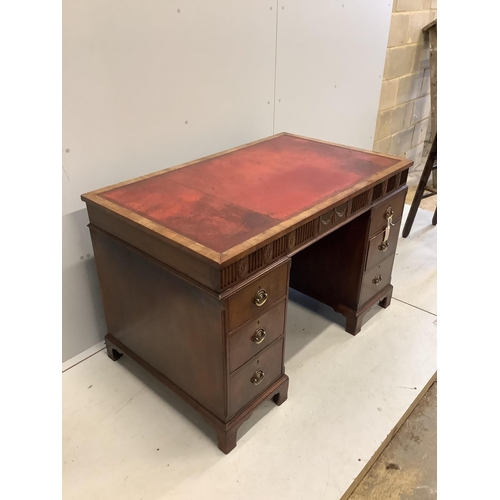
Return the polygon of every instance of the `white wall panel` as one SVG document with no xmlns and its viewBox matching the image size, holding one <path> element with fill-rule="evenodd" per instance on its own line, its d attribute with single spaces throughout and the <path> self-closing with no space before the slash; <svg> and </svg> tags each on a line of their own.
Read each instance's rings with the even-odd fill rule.
<svg viewBox="0 0 500 500">
<path fill-rule="evenodd" d="M 145 0 L 66 0 L 63 12 L 64 27 L 63 52 L 63 150 L 64 167 L 72 185 L 80 193 L 218 151 L 272 133 L 272 102 L 274 87 L 275 11 L 269 11 L 269 1 L 242 2 L 238 0 L 202 1 Z"/>
<path fill-rule="evenodd" d="M 247 2 L 236 0 L 205 1 L 201 0 L 64 0 L 63 5 L 63 292 L 63 361 L 100 341 L 106 332 L 100 300 L 84 203 L 79 198 L 82 193 L 200 157 L 272 134 L 276 30 L 276 3 L 262 0 Z"/>
<path fill-rule="evenodd" d="M 286 131 L 371 150 L 376 122 L 393 0 L 279 0 L 275 133 Z"/>
</svg>

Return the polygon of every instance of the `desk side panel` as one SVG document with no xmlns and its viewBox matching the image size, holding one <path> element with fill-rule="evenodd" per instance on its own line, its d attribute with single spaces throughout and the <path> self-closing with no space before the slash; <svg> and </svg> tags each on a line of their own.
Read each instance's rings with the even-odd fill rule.
<svg viewBox="0 0 500 500">
<path fill-rule="evenodd" d="M 221 301 L 163 268 L 103 233 L 91 229 L 91 234 L 108 329 L 110 334 L 213 414 L 222 420 L 225 413 L 224 349 Z"/>
</svg>

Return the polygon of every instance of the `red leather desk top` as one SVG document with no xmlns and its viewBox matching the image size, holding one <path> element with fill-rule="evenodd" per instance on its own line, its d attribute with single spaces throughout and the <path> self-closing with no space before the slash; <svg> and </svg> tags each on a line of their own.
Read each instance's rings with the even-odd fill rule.
<svg viewBox="0 0 500 500">
<path fill-rule="evenodd" d="M 379 173 L 397 164 L 401 159 L 388 157 L 289 135 L 280 135 L 273 138 L 180 168 L 168 171 L 100 192 L 99 196 L 217 252 L 224 252 L 262 232 L 312 207 L 321 201 L 354 186 L 359 182 Z"/>
</svg>

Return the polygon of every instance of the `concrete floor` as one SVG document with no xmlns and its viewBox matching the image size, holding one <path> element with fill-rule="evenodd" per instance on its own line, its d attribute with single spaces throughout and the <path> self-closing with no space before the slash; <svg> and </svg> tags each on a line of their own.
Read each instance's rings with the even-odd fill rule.
<svg viewBox="0 0 500 500">
<path fill-rule="evenodd" d="M 359 500 L 363 499 L 378 500 L 435 500 L 437 496 L 437 381 L 430 388 L 375 463 L 349 498 L 349 500 Z"/>
</svg>

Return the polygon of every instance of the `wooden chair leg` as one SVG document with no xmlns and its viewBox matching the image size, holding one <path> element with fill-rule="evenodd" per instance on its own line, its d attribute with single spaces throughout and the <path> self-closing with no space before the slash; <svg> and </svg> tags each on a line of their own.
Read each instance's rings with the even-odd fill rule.
<svg viewBox="0 0 500 500">
<path fill-rule="evenodd" d="M 409 234 L 417 212 L 429 178 L 435 161 L 437 156 L 437 133 L 434 137 L 432 145 L 430 150 L 421 176 L 415 194 L 407 219 L 404 226 L 402 234 L 403 238 L 406 238 Z"/>
<path fill-rule="evenodd" d="M 433 217 L 432 221 L 432 225 L 436 225 L 437 223 L 437 207 L 436 207 Z"/>
</svg>

